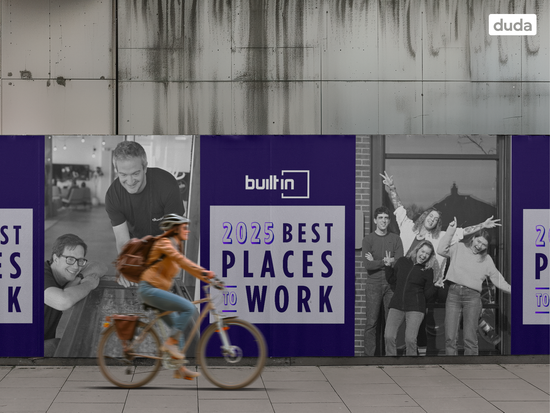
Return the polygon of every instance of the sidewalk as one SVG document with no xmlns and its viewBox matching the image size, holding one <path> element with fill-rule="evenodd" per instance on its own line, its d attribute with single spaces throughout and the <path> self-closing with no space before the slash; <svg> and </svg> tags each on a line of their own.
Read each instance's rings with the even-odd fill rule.
<svg viewBox="0 0 550 413">
<path fill-rule="evenodd" d="M 171 371 L 162 371 L 153 381 L 143 388 L 130 390 L 116 388 L 106 381 L 96 366 L 32 367 L 14 367 L 0 366 L 0 412 L 99 413 L 217 413 L 327 413 L 342 412 L 365 413 L 437 413 L 441 412 L 510 413 L 548 413 L 550 409 L 549 364 L 522 364 L 442 365 L 421 366 L 267 366 L 259 379 L 246 389 L 230 391 L 218 389 L 202 378 L 194 382 L 173 379 Z"/>
</svg>

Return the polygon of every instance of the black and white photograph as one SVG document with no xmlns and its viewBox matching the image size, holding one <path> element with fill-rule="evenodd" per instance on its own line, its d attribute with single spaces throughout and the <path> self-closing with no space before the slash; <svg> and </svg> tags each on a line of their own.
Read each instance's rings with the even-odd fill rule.
<svg viewBox="0 0 550 413">
<path fill-rule="evenodd" d="M 45 191 L 46 212 L 44 254 L 46 279 L 44 295 L 45 299 L 45 357 L 94 357 L 105 317 L 116 312 L 128 313 L 142 310 L 136 284 L 129 281 L 117 272 L 114 263 L 122 248 L 130 239 L 162 234 L 159 224 L 164 216 L 171 213 L 189 217 L 198 217 L 198 177 L 192 174 L 198 170 L 198 139 L 193 135 L 175 136 L 46 136 L 46 149 L 51 156 L 51 163 L 47 163 L 45 178 L 50 184 Z M 177 294 L 193 299 L 195 285 L 194 278 L 181 273 L 174 284 Z M 186 253 L 196 261 L 198 257 L 198 231 L 195 237 L 187 240 Z M 197 189 L 191 189 L 196 177 Z"/>
<path fill-rule="evenodd" d="M 511 137 L 492 135 L 386 135 L 358 137 L 358 151 L 368 143 L 373 163 L 363 192 L 371 194 L 370 205 L 356 205 L 365 209 L 364 218 L 366 233 L 360 250 L 356 248 L 356 264 L 363 264 L 357 274 L 356 303 L 358 330 L 356 355 L 375 356 L 393 355 L 422 356 L 455 355 L 500 355 L 510 353 L 509 300 L 511 278 L 509 262 L 510 245 L 505 240 L 508 209 L 503 191 L 508 174 L 510 160 L 505 149 Z M 412 277 L 410 265 L 423 267 L 419 274 L 430 272 L 430 282 Z M 449 254 L 455 244 L 465 247 L 472 254 L 461 258 Z M 419 246 L 426 241 L 430 260 L 418 263 Z M 395 265 L 401 259 L 408 261 L 410 267 Z M 474 267 L 482 263 L 484 269 L 477 276 Z M 474 297 L 464 302 L 460 299 L 466 292 Z M 389 354 L 386 334 L 393 340 Z M 402 244 L 399 250 L 396 245 L 400 240 Z M 399 271 L 397 267 L 409 269 Z"/>
</svg>

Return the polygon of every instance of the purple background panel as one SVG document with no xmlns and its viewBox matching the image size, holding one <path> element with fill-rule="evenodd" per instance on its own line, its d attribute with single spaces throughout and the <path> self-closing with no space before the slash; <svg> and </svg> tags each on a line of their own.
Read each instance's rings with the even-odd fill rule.
<svg viewBox="0 0 550 413">
<path fill-rule="evenodd" d="M 201 263 L 209 268 L 210 205 L 294 205 L 298 206 L 319 205 L 345 205 L 345 324 L 257 324 L 266 337 L 270 357 L 334 356 L 354 356 L 354 306 L 355 294 L 354 243 L 355 232 L 354 223 L 355 199 L 355 136 L 341 135 L 295 136 L 200 136 L 201 153 Z M 309 199 L 281 199 L 281 191 L 245 191 L 245 176 L 257 178 L 279 175 L 282 170 L 311 170 Z"/>
<path fill-rule="evenodd" d="M 44 136 L 0 136 L 0 153 L 4 155 L 0 164 L 0 191 L 2 195 L 0 199 L 0 208 L 20 209 L 33 209 L 33 324 L 0 324 L 0 357 L 43 357 L 44 330 L 43 315 L 44 298 L 43 291 L 43 274 L 44 264 L 43 260 L 44 242 L 44 147 L 45 140 Z M 7 224 L 0 222 L 0 226 Z"/>
<path fill-rule="evenodd" d="M 512 262 L 512 288 L 511 303 L 512 307 L 511 324 L 511 354 L 515 355 L 538 354 L 548 354 L 550 347 L 550 326 L 544 325 L 523 325 L 523 281 L 521 277 L 523 273 L 523 209 L 550 209 L 550 169 L 549 165 L 550 147 L 550 136 L 512 136 L 512 238 L 511 242 Z"/>
</svg>

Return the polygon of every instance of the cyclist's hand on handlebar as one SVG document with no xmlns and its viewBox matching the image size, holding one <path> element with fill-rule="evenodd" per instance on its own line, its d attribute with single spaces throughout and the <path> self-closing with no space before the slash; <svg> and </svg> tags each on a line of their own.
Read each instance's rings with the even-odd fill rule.
<svg viewBox="0 0 550 413">
<path fill-rule="evenodd" d="M 219 290 L 223 290 L 225 286 L 225 285 L 222 280 L 218 279 L 219 278 L 215 278 L 211 280 L 210 285 Z"/>
<path fill-rule="evenodd" d="M 215 273 L 211 271 L 206 271 L 205 269 L 202 274 L 205 279 L 211 279 L 215 278 Z"/>
<path fill-rule="evenodd" d="M 203 271 L 201 275 L 202 275 L 201 281 L 205 282 L 206 283 L 211 283 L 211 280 L 215 278 L 215 274 L 214 272 L 205 270 L 206 271 Z"/>
</svg>

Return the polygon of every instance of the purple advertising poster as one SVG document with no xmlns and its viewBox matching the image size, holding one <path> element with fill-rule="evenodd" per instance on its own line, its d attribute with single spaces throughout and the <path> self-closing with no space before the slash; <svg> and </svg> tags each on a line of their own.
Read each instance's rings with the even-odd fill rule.
<svg viewBox="0 0 550 413">
<path fill-rule="evenodd" d="M 512 141 L 512 258 L 512 290 L 511 353 L 516 355 L 527 354 L 548 354 L 550 346 L 550 266 L 548 261 L 550 257 L 550 169 L 549 165 L 550 153 L 550 136 L 513 136 Z"/>
<path fill-rule="evenodd" d="M 324 356 L 354 356 L 354 220 L 355 198 L 355 136 L 201 136 L 201 263 L 215 272 L 227 285 L 227 292 L 221 299 L 223 311 L 230 316 L 237 316 L 257 325 L 264 332 L 271 357 Z"/>
<path fill-rule="evenodd" d="M 44 136 L 1 136 L 0 141 L 0 153 L 4 154 L 0 168 L 1 181 L 0 186 L 0 264 L 0 357 L 35 357 L 43 355 L 43 256 L 44 234 Z"/>
</svg>

